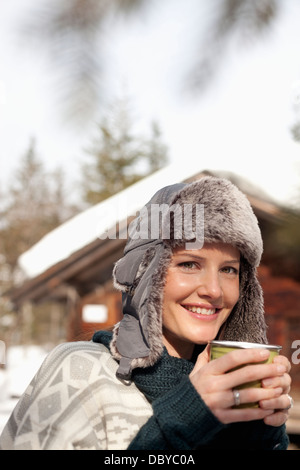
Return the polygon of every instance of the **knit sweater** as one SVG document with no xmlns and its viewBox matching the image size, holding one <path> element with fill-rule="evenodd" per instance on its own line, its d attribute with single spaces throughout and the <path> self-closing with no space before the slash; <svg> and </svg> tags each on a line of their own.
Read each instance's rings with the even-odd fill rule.
<svg viewBox="0 0 300 470">
<path fill-rule="evenodd" d="M 279 450 L 283 450 L 287 448 L 289 442 L 286 432 L 285 425 L 278 427 L 266 426 L 263 421 L 256 421 L 226 425 L 221 423 L 208 408 L 190 381 L 188 375 L 193 369 L 199 353 L 201 353 L 206 346 L 195 346 L 193 357 L 189 360 L 181 359 L 170 356 L 165 347 L 159 361 L 152 366 L 145 369 L 139 368 L 133 371 L 132 379 L 137 387 L 145 395 L 152 405 L 153 409 L 153 414 L 137 434 L 129 446 L 129 450 L 182 450 L 220 449 Z M 111 333 L 99 331 L 94 336 L 92 340 L 102 342 L 109 348 L 111 338 Z"/>
<path fill-rule="evenodd" d="M 105 332 L 101 332 L 93 338 L 101 343 L 88 342 L 67 343 L 59 346 L 50 354 L 20 400 L 0 438 L 0 449 L 85 449 L 112 450 L 121 449 L 139 450 L 190 450 L 211 448 L 254 449 L 286 449 L 288 442 L 284 426 L 277 428 L 264 425 L 263 422 L 241 423 L 234 425 L 223 425 L 210 411 L 192 385 L 188 376 L 193 367 L 193 362 L 171 357 L 165 349 L 159 361 L 152 367 L 135 370 L 132 383 L 125 383 L 116 378 L 117 362 L 112 358 L 108 348 L 111 336 Z"/>
<path fill-rule="evenodd" d="M 0 437 L 0 450 L 125 450 L 139 430 L 152 414 L 152 408 L 149 402 L 133 383 L 129 384 L 120 382 L 116 377 L 117 363 L 104 345 L 91 342 L 62 343 L 50 353 L 19 401 Z"/>
</svg>

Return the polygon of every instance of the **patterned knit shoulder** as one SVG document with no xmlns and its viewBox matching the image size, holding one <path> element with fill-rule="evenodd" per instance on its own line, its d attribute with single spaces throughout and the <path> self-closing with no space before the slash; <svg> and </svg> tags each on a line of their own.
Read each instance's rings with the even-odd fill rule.
<svg viewBox="0 0 300 470">
<path fill-rule="evenodd" d="M 115 375 L 118 365 L 111 355 L 109 350 L 101 343 L 85 342 L 64 343 L 58 346 L 49 354 L 19 401 L 0 438 L 0 449 L 68 450 L 75 449 L 92 449 L 105 450 L 126 449 L 129 444 L 140 428 L 153 413 L 150 404 L 134 384 L 122 383 Z"/>
</svg>

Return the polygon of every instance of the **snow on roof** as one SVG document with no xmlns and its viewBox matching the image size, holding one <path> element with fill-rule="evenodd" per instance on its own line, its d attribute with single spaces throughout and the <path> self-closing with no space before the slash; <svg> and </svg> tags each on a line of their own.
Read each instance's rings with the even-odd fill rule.
<svg viewBox="0 0 300 470">
<path fill-rule="evenodd" d="M 42 273 L 55 264 L 67 258 L 77 251 L 95 240 L 118 222 L 136 214 L 141 207 L 146 204 L 156 191 L 165 186 L 185 180 L 200 172 L 199 165 L 194 163 L 190 166 L 186 165 L 170 165 L 141 180 L 117 194 L 99 203 L 77 215 L 47 234 L 37 243 L 19 257 L 19 265 L 26 277 L 32 278 Z"/>
</svg>

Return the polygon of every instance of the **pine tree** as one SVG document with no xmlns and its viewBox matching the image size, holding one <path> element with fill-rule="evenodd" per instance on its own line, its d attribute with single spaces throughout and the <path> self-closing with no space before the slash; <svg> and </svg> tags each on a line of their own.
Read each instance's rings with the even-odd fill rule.
<svg viewBox="0 0 300 470">
<path fill-rule="evenodd" d="M 76 208 L 67 204 L 64 198 L 63 191 L 63 175 L 59 170 L 53 173 L 47 173 L 37 155 L 35 141 L 33 140 L 23 158 L 18 169 L 14 175 L 4 199 L 4 207 L 1 212 L 0 241 L 0 252 L 5 259 L 5 263 L 9 265 L 12 272 L 16 269 L 18 257 L 51 230 L 60 224 L 70 216 L 76 212 Z"/>
<path fill-rule="evenodd" d="M 167 147 L 162 143 L 160 130 L 157 123 L 152 123 L 150 138 L 145 137 L 141 137 L 136 133 L 125 102 L 123 101 L 113 108 L 111 113 L 104 118 L 98 128 L 99 135 L 89 152 L 92 159 L 91 161 L 83 164 L 82 169 L 84 178 L 82 186 L 83 188 L 83 198 L 89 204 L 95 204 L 115 194 L 146 176 L 163 167 L 167 162 Z"/>
<path fill-rule="evenodd" d="M 19 166 L 6 193 L 2 191 L 1 198 L 0 251 L 0 323 L 1 339 L 8 341 L 16 320 L 21 321 L 20 315 L 14 316 L 7 292 L 15 287 L 18 282 L 24 277 L 18 267 L 18 260 L 19 256 L 37 242 L 46 234 L 77 212 L 77 208 L 67 203 L 64 194 L 64 180 L 62 172 L 58 170 L 52 173 L 47 172 L 38 157 L 34 140 L 33 139 Z M 35 339 L 48 338 L 49 326 L 51 315 L 51 306 L 47 305 L 33 306 L 31 318 L 28 324 L 19 325 L 14 329 L 19 341 L 22 336 L 22 327 L 30 329 L 30 335 L 27 339 Z"/>
</svg>

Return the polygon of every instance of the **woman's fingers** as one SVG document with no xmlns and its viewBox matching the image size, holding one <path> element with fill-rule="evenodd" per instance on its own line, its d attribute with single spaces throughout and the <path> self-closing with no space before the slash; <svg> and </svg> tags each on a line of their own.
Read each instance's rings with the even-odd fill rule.
<svg viewBox="0 0 300 470">
<path fill-rule="evenodd" d="M 286 372 L 289 373 L 291 369 L 291 364 L 289 360 L 284 356 L 280 355 L 276 356 L 275 356 L 273 360 L 273 363 L 277 363 L 278 364 L 280 363 L 286 366 Z"/>
<path fill-rule="evenodd" d="M 279 394 L 281 395 L 277 397 L 267 398 L 262 399 L 259 403 L 260 407 L 264 409 L 271 409 L 281 411 L 288 411 L 289 408 L 290 410 L 291 404 L 291 399 L 288 394 Z M 277 389 L 272 389 L 275 390 Z"/>
<path fill-rule="evenodd" d="M 258 365 L 252 365 L 246 366 L 234 371 L 224 375 L 223 385 L 225 389 L 228 388 L 234 388 L 240 385 L 250 382 L 256 381 L 260 381 L 269 377 L 273 377 L 282 376 L 285 372 L 285 367 L 281 364 L 260 364 Z"/>
<path fill-rule="evenodd" d="M 272 426 L 278 427 L 282 425 L 287 421 L 288 417 L 288 411 L 284 410 L 278 410 L 280 411 L 271 414 L 264 418 L 265 425 L 266 424 Z"/>
<path fill-rule="evenodd" d="M 274 377 L 270 377 L 262 380 L 262 386 L 265 388 L 269 388 L 282 387 L 283 391 L 283 395 L 289 393 L 291 385 L 291 378 L 289 374 L 286 373 L 281 376 Z"/>
<path fill-rule="evenodd" d="M 237 367 L 251 363 L 261 362 L 266 360 L 269 356 L 269 351 L 265 349 L 237 349 L 226 354 L 216 360 L 210 361 L 215 375 L 221 375 Z"/>
<path fill-rule="evenodd" d="M 282 393 L 282 388 L 263 389 L 263 388 L 254 387 L 252 388 L 239 389 L 239 400 L 241 405 L 249 403 L 267 403 L 272 400 L 278 398 Z M 232 390 L 228 390 L 225 392 L 220 392 L 212 394 L 208 400 L 208 406 L 213 409 L 218 408 L 232 408 L 235 404 L 233 392 Z M 272 409 L 268 405 L 263 409 Z"/>
<path fill-rule="evenodd" d="M 291 364 L 288 359 L 284 356 L 276 356 L 273 361 L 274 364 L 279 364 L 283 365 L 286 369 L 285 373 L 281 376 L 274 377 L 270 377 L 262 380 L 262 386 L 266 388 L 269 388 L 274 387 L 272 388 L 279 387 L 279 386 L 283 388 L 283 394 L 288 394 L 290 390 L 291 384 L 291 378 L 289 374 L 289 373 L 291 369 Z"/>
<path fill-rule="evenodd" d="M 214 413 L 219 420 L 225 424 L 243 421 L 246 422 L 256 420 L 266 419 L 266 417 L 271 416 L 274 412 L 271 410 L 265 410 L 258 408 L 245 408 L 241 409 L 220 409 L 215 411 Z"/>
<path fill-rule="evenodd" d="M 276 399 L 281 396 L 282 392 L 282 388 L 280 387 L 271 389 L 267 389 L 252 387 L 254 388 L 241 389 L 239 390 L 240 398 L 240 403 L 242 404 L 251 403 L 255 403 L 268 402 Z M 275 409 L 269 406 L 263 409 Z"/>
</svg>

